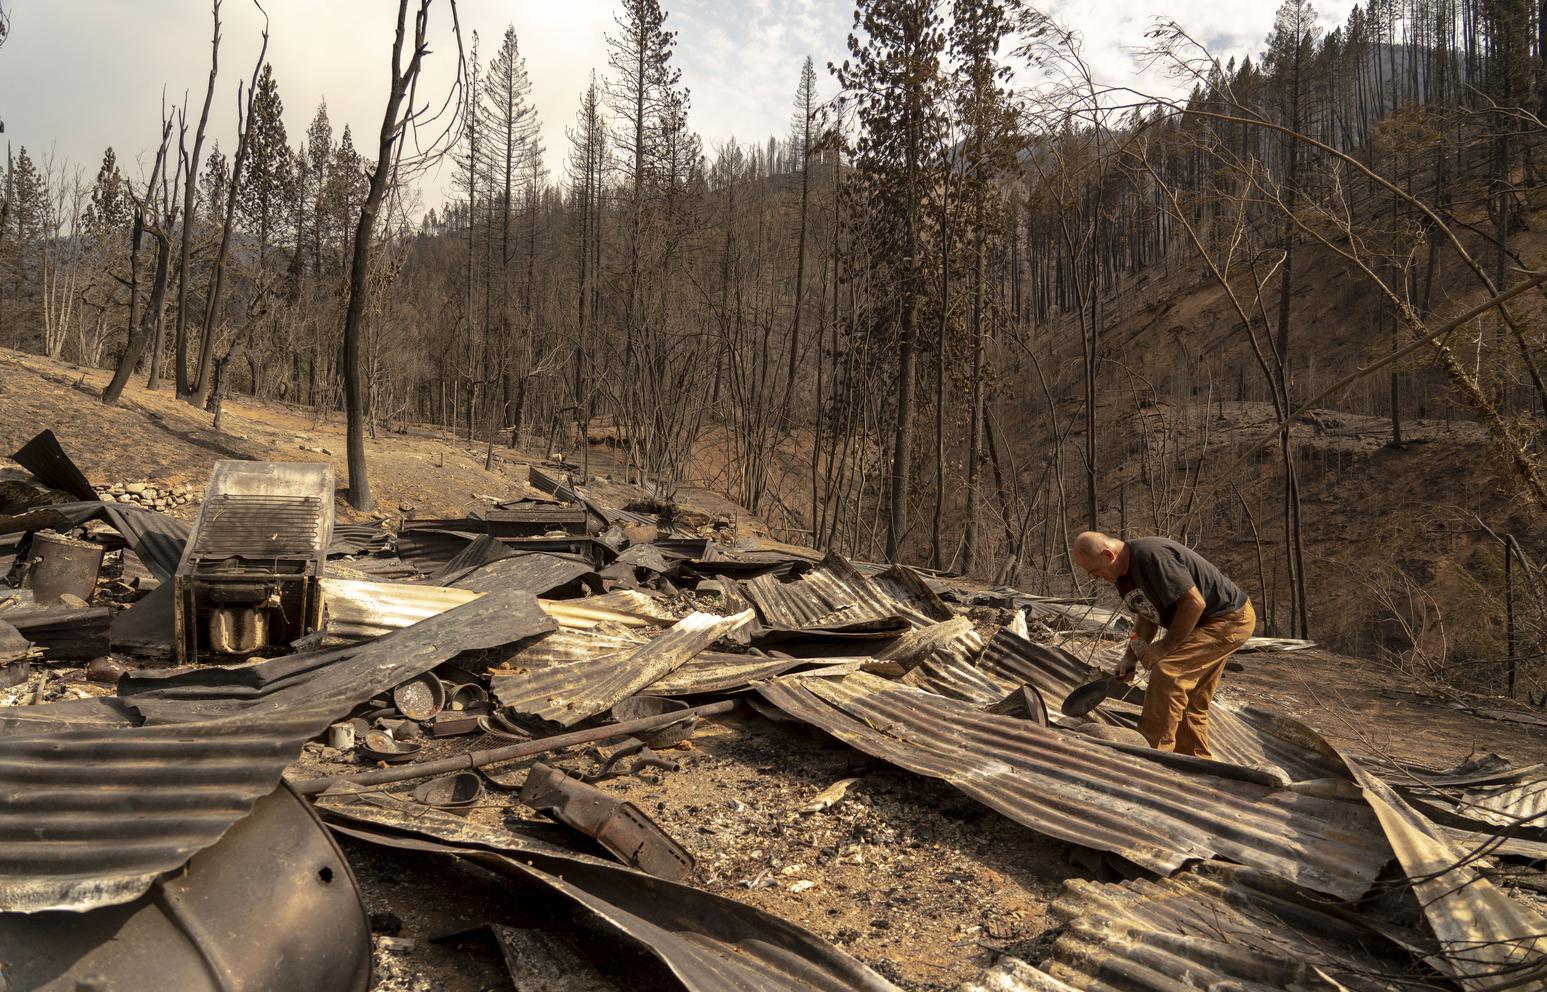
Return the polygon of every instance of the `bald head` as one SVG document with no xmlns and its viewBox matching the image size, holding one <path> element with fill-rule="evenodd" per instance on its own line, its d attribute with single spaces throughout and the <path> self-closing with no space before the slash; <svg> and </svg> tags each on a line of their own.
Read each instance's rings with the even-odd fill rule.
<svg viewBox="0 0 1547 992">
<path fill-rule="evenodd" d="M 1094 577 L 1113 582 L 1127 571 L 1127 563 L 1125 542 L 1096 531 L 1086 531 L 1077 536 L 1071 548 L 1071 557 L 1073 565 Z"/>
</svg>

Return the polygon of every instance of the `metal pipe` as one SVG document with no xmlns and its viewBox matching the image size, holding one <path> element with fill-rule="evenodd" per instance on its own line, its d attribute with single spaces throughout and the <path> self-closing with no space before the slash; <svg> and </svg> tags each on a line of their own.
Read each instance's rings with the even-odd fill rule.
<svg viewBox="0 0 1547 992">
<path fill-rule="evenodd" d="M 585 729 L 490 750 L 470 752 L 451 758 L 359 773 L 334 775 L 288 783 L 300 795 L 316 795 L 336 784 L 371 785 L 396 782 L 478 767 L 544 753 L 577 744 L 588 743 L 660 728 L 690 718 L 716 715 L 728 712 L 736 707 L 737 700 L 726 700 L 673 712 Z"/>
</svg>

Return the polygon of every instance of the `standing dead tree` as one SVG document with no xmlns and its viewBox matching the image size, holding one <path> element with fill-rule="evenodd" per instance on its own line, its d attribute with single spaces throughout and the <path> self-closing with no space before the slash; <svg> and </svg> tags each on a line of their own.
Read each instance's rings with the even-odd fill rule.
<svg viewBox="0 0 1547 992">
<path fill-rule="evenodd" d="M 356 510 L 373 510 L 365 451 L 365 427 L 368 411 L 362 340 L 372 239 L 376 220 L 390 182 L 400 179 L 405 168 L 415 172 L 436 159 L 443 149 L 454 144 L 462 119 L 465 66 L 455 0 L 448 0 L 458 55 L 456 80 L 446 101 L 432 117 L 415 105 L 414 97 L 424 59 L 428 54 L 429 11 L 434 0 L 418 0 L 412 23 L 412 51 L 404 65 L 405 37 L 409 28 L 409 0 L 399 0 L 391 63 L 389 94 L 379 134 L 377 159 L 369 172 L 368 190 L 356 225 L 349 279 L 349 293 L 343 328 L 343 371 L 347 425 L 347 467 L 349 478 L 349 501 Z M 402 150 L 419 127 L 441 117 L 447 125 L 427 146 L 418 147 L 405 161 Z"/>
<path fill-rule="evenodd" d="M 210 288 L 206 300 L 200 356 L 196 379 L 188 383 L 184 397 L 191 405 L 203 407 L 213 386 L 214 343 L 219 320 L 219 311 L 236 208 L 242 184 L 243 171 L 251 149 L 251 132 L 259 80 L 265 61 L 269 37 L 266 16 L 262 42 L 244 104 L 242 87 L 238 86 L 238 143 L 233 159 L 220 240 L 214 262 Z M 180 353 L 179 359 L 180 373 L 185 360 Z"/>
<path fill-rule="evenodd" d="M 184 219 L 180 242 L 176 310 L 174 329 L 175 391 L 180 398 L 189 394 L 187 356 L 187 295 L 197 192 L 196 173 L 200 165 L 209 112 L 213 98 L 218 72 L 218 58 L 220 39 L 220 0 L 212 0 L 213 27 L 210 71 L 204 101 L 196 131 L 192 154 L 183 158 L 185 164 L 183 213 Z M 155 389 L 160 377 L 161 343 L 158 339 L 152 356 L 150 386 Z"/>
<path fill-rule="evenodd" d="M 131 250 L 137 259 L 142 235 L 148 232 L 155 241 L 155 266 L 150 294 L 136 327 L 133 323 L 133 302 L 130 306 L 131 323 L 126 347 L 113 376 L 101 397 L 103 404 L 115 405 L 143 356 L 147 343 L 154 337 L 162 315 L 169 281 L 171 234 L 176 225 L 179 206 L 177 185 L 183 173 L 178 169 L 169 193 L 167 182 L 168 165 L 167 159 L 174 119 L 171 114 L 163 114 L 160 143 L 143 196 L 134 196 L 134 221 Z"/>
</svg>

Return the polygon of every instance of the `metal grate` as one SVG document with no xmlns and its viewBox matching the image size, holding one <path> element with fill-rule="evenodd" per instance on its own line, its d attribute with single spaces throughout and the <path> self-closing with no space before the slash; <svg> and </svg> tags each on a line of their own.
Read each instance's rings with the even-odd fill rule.
<svg viewBox="0 0 1547 992">
<path fill-rule="evenodd" d="M 199 555 L 230 555 L 263 556 L 313 553 L 318 549 L 322 510 L 322 501 L 314 497 L 220 494 L 207 500 L 199 525 L 194 551 Z"/>
</svg>

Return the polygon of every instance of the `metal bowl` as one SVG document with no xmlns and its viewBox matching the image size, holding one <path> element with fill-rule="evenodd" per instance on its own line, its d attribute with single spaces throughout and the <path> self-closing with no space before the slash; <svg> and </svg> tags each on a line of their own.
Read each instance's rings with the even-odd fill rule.
<svg viewBox="0 0 1547 992">
<path fill-rule="evenodd" d="M 398 741 L 385 731 L 371 731 L 366 736 L 365 743 L 357 745 L 357 750 L 369 759 L 392 764 L 409 762 L 422 751 L 422 745 L 414 744 Z"/>
<path fill-rule="evenodd" d="M 482 777 L 476 772 L 465 771 L 433 779 L 418 786 L 411 792 L 414 800 L 425 805 L 465 815 L 483 797 L 485 790 Z"/>
<path fill-rule="evenodd" d="M 445 687 L 435 675 L 426 673 L 397 685 L 392 692 L 392 699 L 399 712 L 414 721 L 428 721 L 444 707 L 446 698 Z"/>
<path fill-rule="evenodd" d="M 663 715 L 687 709 L 689 705 L 684 701 L 663 697 L 647 695 L 638 695 L 621 700 L 613 706 L 611 712 L 614 719 L 620 723 L 648 717 Z M 690 737 L 698 721 L 698 716 L 691 716 L 648 731 L 637 732 L 632 735 L 653 748 L 663 748 L 673 746 Z"/>
</svg>

